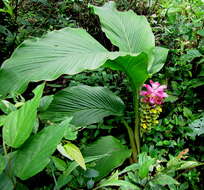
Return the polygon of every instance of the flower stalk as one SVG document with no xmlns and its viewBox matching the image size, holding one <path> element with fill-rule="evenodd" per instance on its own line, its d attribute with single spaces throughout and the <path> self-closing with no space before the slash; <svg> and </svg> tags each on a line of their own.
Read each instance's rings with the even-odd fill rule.
<svg viewBox="0 0 204 190">
<path fill-rule="evenodd" d="M 131 147 L 132 151 L 132 158 L 133 162 L 137 162 L 137 149 L 135 140 L 133 130 L 132 129 L 124 119 L 123 121 L 122 121 L 126 128 L 128 133 Z"/>
<path fill-rule="evenodd" d="M 141 87 L 139 87 L 135 88 L 134 93 L 133 99 L 134 112 L 135 116 L 134 129 L 128 126 L 127 122 L 123 121 L 124 125 L 125 125 L 129 135 L 130 143 L 133 153 L 132 158 L 134 162 L 137 162 L 137 157 L 140 152 L 140 147 L 141 131 L 146 131 L 147 129 L 150 130 L 152 126 L 158 124 L 158 120 L 157 120 L 162 110 L 161 105 L 162 104 L 164 103 L 164 99 L 168 96 L 166 92 L 163 91 L 167 88 L 166 85 L 160 85 L 160 83 L 151 81 L 150 79 L 150 86 L 149 84 L 145 84 L 142 86 L 146 88 L 146 91 L 141 91 Z M 142 96 L 141 101 L 140 100 L 140 96 Z M 140 108 L 140 104 L 141 106 L 142 104 L 141 109 Z M 141 129 L 142 126 L 142 130 Z"/>
<path fill-rule="evenodd" d="M 140 152 L 140 121 L 139 106 L 139 94 L 140 88 L 136 88 L 136 91 L 134 95 L 134 104 L 133 102 L 134 106 L 135 120 L 134 133 L 135 139 L 137 150 L 137 156 Z"/>
</svg>

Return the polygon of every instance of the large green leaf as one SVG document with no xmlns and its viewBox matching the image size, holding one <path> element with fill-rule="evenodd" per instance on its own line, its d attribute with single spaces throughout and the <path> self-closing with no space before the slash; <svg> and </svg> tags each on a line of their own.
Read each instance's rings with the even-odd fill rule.
<svg viewBox="0 0 204 190">
<path fill-rule="evenodd" d="M 44 169 L 48 163 L 49 163 L 51 154 L 54 152 L 57 146 L 60 142 L 64 134 L 65 128 L 67 126 L 61 125 L 57 126 L 51 126 L 47 127 L 42 130 L 32 138 L 27 141 L 20 150 L 18 150 L 15 161 L 14 165 L 14 169 L 16 176 L 17 176 L 23 180 L 27 179 L 31 177 Z"/>
<path fill-rule="evenodd" d="M 149 61 L 148 67 L 148 71 L 151 75 L 152 74 L 156 73 L 160 71 L 164 65 L 168 54 L 168 49 L 160 47 L 154 47 L 156 48 L 152 49 L 151 55 L 150 58 L 151 56 L 151 61 Z"/>
<path fill-rule="evenodd" d="M 116 59 L 113 61 L 110 60 L 106 62 L 107 63 L 103 66 L 116 70 L 124 71 L 127 75 L 133 88 L 134 89 L 141 86 L 145 81 L 148 77 L 148 70 L 147 72 L 148 64 L 148 57 L 146 53 L 141 53 L 134 57 L 132 56 L 128 56 L 120 57 Z"/>
<path fill-rule="evenodd" d="M 138 16 L 132 11 L 121 12 L 116 9 L 114 2 L 108 2 L 102 7 L 97 7 L 93 6 L 95 13 L 99 16 L 103 30 L 114 45 L 118 46 L 121 52 L 109 52 L 93 38 L 83 29 L 76 29 L 66 28 L 56 31 L 50 32 L 40 39 L 36 38 L 31 40 L 27 40 L 24 42 L 15 50 L 10 59 L 4 62 L 0 70 L 0 94 L 5 95 L 12 92 L 22 92 L 30 81 L 53 80 L 64 74 L 75 74 L 87 70 L 93 70 L 103 65 L 108 60 L 113 60 L 127 55 L 136 56 L 135 54 L 145 52 L 147 55 L 149 64 L 153 70 L 151 72 L 157 72 L 163 65 L 159 62 L 158 64 L 157 60 L 161 60 L 161 56 L 157 57 L 159 53 L 154 56 L 155 44 L 154 36 L 149 24 L 144 16 Z M 143 60 L 142 73 L 145 74 L 140 81 L 144 81 L 144 78 L 147 78 L 147 72 L 144 73 L 143 67 L 147 68 L 146 57 L 144 62 Z M 137 60 L 133 62 L 130 71 L 127 65 L 124 71 L 128 74 L 132 72 L 132 66 L 139 63 Z M 135 83 L 135 79 L 129 76 L 131 81 Z M 156 67 L 152 67 L 152 63 L 157 63 Z M 140 77 L 142 75 L 136 75 L 134 78 Z M 136 69 L 141 69 L 138 65 Z M 122 58 L 125 64 L 126 60 Z M 164 60 L 164 56 L 162 56 L 162 60 Z"/>
<path fill-rule="evenodd" d="M 143 52 L 148 51 L 153 48 L 154 48 L 155 44 L 155 40 L 150 25 L 145 17 L 136 15 L 132 10 L 123 12 L 117 11 L 115 2 L 109 1 L 111 2 L 106 3 L 103 7 L 99 7 L 93 6 L 94 11 L 99 17 L 102 26 L 102 30 L 105 32 L 106 36 L 110 39 L 112 43 L 118 47 L 119 47 L 120 51 L 135 53 Z"/>
<path fill-rule="evenodd" d="M 18 110 L 12 112 L 7 116 L 4 119 L 3 126 L 4 124 L 3 131 L 3 138 L 6 144 L 12 147 L 17 148 L 23 144 L 27 139 L 30 135 L 35 124 L 37 113 L 37 107 L 39 106 L 40 100 L 41 97 L 43 92 L 44 86 L 44 84 L 43 84 L 39 86 L 33 91 L 35 95 L 33 99 L 29 101 L 28 101 Z"/>
<path fill-rule="evenodd" d="M 101 121 L 105 117 L 111 115 L 122 115 L 124 110 L 124 104 L 121 99 L 106 88 L 102 87 L 92 87 L 83 85 L 67 88 L 66 88 L 55 95 L 53 100 L 47 111 L 42 114 L 41 118 L 45 119 L 56 120 L 62 120 L 68 116 L 73 116 L 72 124 L 79 126 L 83 125 L 87 125 Z"/>
<path fill-rule="evenodd" d="M 150 26 L 148 22 L 144 16 L 140 16 L 136 15 L 132 10 L 124 12 L 117 11 L 115 2 L 110 1 L 102 7 L 91 6 L 96 14 L 98 15 L 102 26 L 102 29 L 113 44 L 119 47 L 120 51 L 135 53 L 143 53 L 142 55 L 140 54 L 139 57 L 134 57 L 128 56 L 124 57 L 120 57 L 115 60 L 110 61 L 105 65 L 113 69 L 124 71 L 128 76 L 134 89 L 140 87 L 148 77 L 148 73 L 153 74 L 159 71 L 163 66 L 166 60 L 168 50 L 164 48 L 159 47 L 155 47 L 155 40 Z M 145 56 L 144 51 L 146 54 Z"/>
<path fill-rule="evenodd" d="M 122 164 L 125 160 L 126 159 L 131 155 L 131 151 L 125 146 L 121 144 L 119 140 L 111 136 L 107 136 L 101 138 L 94 143 L 90 145 L 84 149 L 83 154 L 85 157 L 88 156 L 95 156 L 104 154 L 108 154 L 109 155 L 105 157 L 97 161 L 96 160 L 96 165 L 93 169 L 97 170 L 99 173 L 99 177 L 96 178 L 99 179 L 100 179 L 105 176 L 109 173 L 115 168 L 116 168 Z"/>
<path fill-rule="evenodd" d="M 84 30 L 82 29 L 65 28 L 57 31 L 50 32 L 46 35 L 40 39 L 36 38 L 29 40 L 24 41 L 21 45 L 17 48 L 9 59 L 5 61 L 0 70 L 0 94 L 5 95 L 10 92 L 16 91 L 23 90 L 30 81 L 51 80 L 58 78 L 61 74 L 75 74 L 85 70 L 92 70 L 97 68 L 104 64 L 107 59 L 115 59 L 117 56 L 125 54 L 123 53 L 115 52 L 109 52 L 93 38 Z"/>
<path fill-rule="evenodd" d="M 126 56 L 124 57 L 119 57 L 115 60 L 109 60 L 106 66 L 112 69 L 119 70 L 125 72 L 129 78 L 132 85 L 134 89 L 140 87 L 148 77 L 148 73 L 152 74 L 158 72 L 163 66 L 165 62 L 168 51 L 164 48 L 159 47 L 155 47 L 155 40 L 151 28 L 149 24 L 144 16 L 138 16 L 132 11 L 123 12 L 117 11 L 116 7 L 115 2 L 108 2 L 102 7 L 98 7 L 92 6 L 95 12 L 99 17 L 102 27 L 102 29 L 113 44 L 119 47 L 120 51 L 135 53 L 139 53 L 137 57 Z"/>
</svg>

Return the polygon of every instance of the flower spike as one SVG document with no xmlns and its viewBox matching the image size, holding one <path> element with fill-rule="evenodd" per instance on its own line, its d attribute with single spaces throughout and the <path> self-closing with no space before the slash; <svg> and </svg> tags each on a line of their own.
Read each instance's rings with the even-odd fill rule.
<svg viewBox="0 0 204 190">
<path fill-rule="evenodd" d="M 153 82 L 151 79 L 150 82 L 150 86 L 149 84 L 145 84 L 142 86 L 146 88 L 146 91 L 142 91 L 141 90 L 140 95 L 144 97 L 141 100 L 142 102 L 149 103 L 152 105 L 156 105 L 160 104 L 159 105 L 163 103 L 164 102 L 164 98 L 166 98 L 168 96 L 166 92 L 163 92 L 166 90 L 167 86 L 165 85 L 160 85 L 160 83 L 158 82 Z"/>
</svg>

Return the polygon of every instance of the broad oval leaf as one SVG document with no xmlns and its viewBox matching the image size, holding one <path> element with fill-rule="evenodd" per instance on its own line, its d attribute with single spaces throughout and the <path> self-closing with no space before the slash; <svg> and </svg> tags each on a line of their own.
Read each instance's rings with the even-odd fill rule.
<svg viewBox="0 0 204 190">
<path fill-rule="evenodd" d="M 82 85 L 78 86 L 66 88 L 55 95 L 53 100 L 47 111 L 41 114 L 41 119 L 58 120 L 62 120 L 68 116 L 73 116 L 73 119 L 71 123 L 77 126 L 89 125 L 101 121 L 105 117 L 111 115 L 122 115 L 124 110 L 124 104 L 121 99 L 106 88 L 102 87 L 93 87 Z"/>
<path fill-rule="evenodd" d="M 140 53 L 136 56 L 128 56 L 118 57 L 117 59 L 113 60 L 108 60 L 104 66 L 110 68 L 114 70 L 119 70 L 125 72 L 126 74 L 129 78 L 131 84 L 134 90 L 142 85 L 148 77 L 148 70 L 147 72 L 148 64 L 148 57 L 146 53 Z"/>
<path fill-rule="evenodd" d="M 24 41 L 14 52 L 10 58 L 4 62 L 0 70 L 0 94 L 5 95 L 10 92 L 16 92 L 23 91 L 27 85 L 30 81 L 53 80 L 57 78 L 63 74 L 75 74 L 85 70 L 91 70 L 95 69 L 99 67 L 105 63 L 107 59 L 114 59 L 120 55 L 122 55 L 125 53 L 113 52 L 109 52 L 99 43 L 84 30 L 82 29 L 65 28 L 60 30 L 50 32 L 41 38 L 36 38 Z"/>
<path fill-rule="evenodd" d="M 85 147 L 84 151 L 82 152 L 85 157 L 88 156 L 95 156 L 99 155 L 108 154 L 107 156 L 96 161 L 96 165 L 93 169 L 97 170 L 99 172 L 99 176 L 95 179 L 100 179 L 105 176 L 109 173 L 114 169 L 118 167 L 131 155 L 131 151 L 125 146 L 120 143 L 120 141 L 112 136 L 107 136 L 101 138 L 92 144 L 88 145 L 90 146 Z"/>
<path fill-rule="evenodd" d="M 163 67 L 167 56 L 168 50 L 164 48 L 159 47 L 155 47 L 155 39 L 151 29 L 150 25 L 145 17 L 137 15 L 131 10 L 123 12 L 118 11 L 116 8 L 116 3 L 112 1 L 106 3 L 103 7 L 98 7 L 90 5 L 90 7 L 93 7 L 94 12 L 98 15 L 101 23 L 102 29 L 113 44 L 118 47 L 120 51 L 135 53 L 139 53 L 144 52 L 147 54 L 148 60 L 147 64 L 142 61 L 146 68 L 148 64 L 148 71 L 151 75 L 157 72 Z M 138 62 L 133 62 L 135 63 L 131 65 L 136 65 L 134 69 L 126 67 L 122 69 L 116 67 L 115 69 L 123 71 L 129 76 L 131 83 L 133 79 L 135 84 L 140 77 L 136 75 L 133 77 L 128 75 L 133 71 L 140 71 L 141 64 L 137 66 Z M 144 76 L 141 78 L 147 78 L 146 72 L 142 67 L 142 72 L 144 72 Z M 124 66 L 128 60 L 124 60 Z M 112 60 L 116 63 L 118 61 Z"/>
<path fill-rule="evenodd" d="M 80 150 L 78 147 L 70 142 L 69 142 L 63 146 L 64 152 L 65 152 L 67 156 L 65 156 L 71 159 L 71 160 L 75 160 L 85 171 L 86 169 L 85 162 Z M 63 154 L 64 156 L 64 153 Z"/>
<path fill-rule="evenodd" d="M 25 180 L 33 176 L 44 169 L 51 159 L 49 158 L 55 150 L 57 146 L 60 142 L 64 134 L 65 128 L 65 126 L 64 126 L 58 125 L 60 126 L 51 126 L 47 127 L 42 130 L 32 138 L 27 141 L 19 151 L 18 149 L 14 165 L 14 169 L 15 173 L 20 179 Z"/>
<path fill-rule="evenodd" d="M 143 52 L 149 50 L 155 46 L 155 40 L 150 25 L 144 16 L 140 16 L 136 15 L 132 10 L 124 12 L 117 11 L 115 2 L 111 1 L 107 3 L 102 7 L 90 6 L 94 8 L 95 15 L 96 13 L 99 17 L 102 27 L 102 29 L 113 44 L 119 47 L 120 51 L 135 53 Z"/>
<path fill-rule="evenodd" d="M 39 106 L 40 100 L 41 97 L 43 92 L 44 86 L 44 84 L 43 84 L 39 86 L 33 91 L 35 95 L 33 99 L 29 101 L 28 101 L 18 110 L 12 112 L 7 116 L 4 118 L 3 125 L 3 138 L 6 144 L 12 147 L 17 148 L 23 144 L 27 139 L 30 135 L 35 124 L 36 119 L 37 115 L 37 107 Z"/>
</svg>

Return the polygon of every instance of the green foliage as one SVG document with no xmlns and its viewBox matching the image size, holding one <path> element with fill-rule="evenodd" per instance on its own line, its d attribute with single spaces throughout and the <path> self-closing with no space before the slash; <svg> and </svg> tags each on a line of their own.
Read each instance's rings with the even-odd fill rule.
<svg viewBox="0 0 204 190">
<path fill-rule="evenodd" d="M 35 124 L 36 119 L 37 115 L 37 107 L 39 106 L 40 100 L 41 97 L 43 92 L 44 86 L 44 84 L 43 84 L 39 86 L 34 90 L 35 97 L 31 100 L 27 102 L 18 110 L 12 112 L 7 116 L 5 118 L 3 124 L 3 139 L 6 144 L 12 147 L 17 148 L 19 147 L 27 140 L 31 133 Z"/>
<path fill-rule="evenodd" d="M 177 157 L 172 157 L 166 164 L 164 167 L 164 163 L 167 161 L 161 160 L 157 160 L 153 158 L 152 158 L 145 153 L 141 153 L 139 156 L 139 162 L 129 166 L 119 173 L 119 175 L 124 175 L 124 173 L 127 173 L 125 178 L 127 178 L 125 179 L 141 188 L 137 188 L 139 189 L 147 190 L 149 189 L 156 188 L 160 190 L 167 189 L 173 189 L 171 185 L 179 185 L 179 182 L 173 178 L 175 175 L 177 170 L 183 170 L 195 167 L 201 164 L 195 161 L 186 161 L 182 160 L 183 156 L 185 153 L 181 152 Z M 125 189 L 129 189 L 127 188 L 122 188 Z M 168 186 L 169 188 L 166 187 Z"/>
<path fill-rule="evenodd" d="M 189 126 L 192 130 L 193 131 L 189 133 L 189 136 L 191 136 L 195 137 L 196 135 L 200 136 L 200 135 L 204 134 L 204 118 L 203 117 L 201 118 L 196 120 L 192 122 Z"/>
<path fill-rule="evenodd" d="M 3 190 L 11 190 L 15 187 L 14 186 L 10 178 L 4 173 L 3 173 L 1 174 L 0 175 L 0 188 Z"/>
<path fill-rule="evenodd" d="M 133 11 L 121 12 L 117 11 L 116 6 L 114 2 L 108 2 L 110 3 L 106 3 L 103 7 L 99 7 L 93 6 L 94 11 L 99 17 L 101 23 L 102 29 L 114 45 L 118 47 L 120 51 L 127 52 L 135 53 L 146 52 L 150 51 L 155 45 L 155 40 L 150 26 L 145 17 L 136 15 Z"/>
<path fill-rule="evenodd" d="M 137 189 L 150 190 L 199 190 L 204 188 L 202 184 L 204 155 L 203 130 L 203 118 L 204 54 L 203 15 L 204 4 L 202 0 L 168 0 L 136 1 L 120 0 L 113 2 L 102 1 L 98 2 L 73 0 L 73 1 L 32 0 L 30 1 L 5 1 L 0 4 L 0 65 L 0 116 L 1 136 L 4 141 L 0 147 L 0 189 L 11 190 L 34 189 L 38 190 L 67 189 L 100 189 L 109 190 L 117 188 L 123 190 Z M 154 73 L 153 80 L 167 84 L 169 96 L 162 108 L 158 123 L 142 134 L 141 149 L 137 163 L 133 163 L 131 152 L 127 146 L 129 140 L 122 121 L 126 120 L 135 144 L 134 134 L 135 98 L 132 104 L 132 94 Z M 45 80 L 44 97 L 40 91 L 33 97 L 32 90 L 38 83 Z M 61 145 L 64 151 L 55 151 Z M 9 133 L 5 134 L 5 128 L 9 129 Z M 166 62 L 167 53 L 169 48 L 169 55 Z M 188 155 L 185 148 L 189 147 Z M 86 172 L 80 165 L 86 168 Z M 63 74 L 72 74 L 68 76 Z"/>
<path fill-rule="evenodd" d="M 102 155 L 107 153 L 108 155 L 105 157 L 97 161 L 95 167 L 92 167 L 99 172 L 99 177 L 98 175 L 97 179 L 100 179 L 108 174 L 110 171 L 119 166 L 123 163 L 125 159 L 129 157 L 131 153 L 125 146 L 121 144 L 119 140 L 111 136 L 105 136 L 107 137 L 103 137 L 98 140 L 90 145 L 84 148 L 83 154 L 86 156 L 95 156 Z"/>
<path fill-rule="evenodd" d="M 63 145 L 58 145 L 58 147 L 57 148 L 60 153 L 64 156 L 70 159 L 71 160 L 75 160 L 85 171 L 86 169 L 85 162 L 80 150 L 77 146 L 69 142 L 68 143 L 62 146 Z"/>
<path fill-rule="evenodd" d="M 6 100 L 1 100 L 0 103 L 0 108 L 5 114 L 9 114 L 11 112 L 16 110 L 16 107 L 8 101 Z"/>
<path fill-rule="evenodd" d="M 171 177 L 167 175 L 163 174 L 159 175 L 158 176 L 154 181 L 155 184 L 162 185 L 162 186 L 176 184 L 174 185 L 179 185 L 179 183 Z"/>
<path fill-rule="evenodd" d="M 75 169 L 80 165 L 78 163 L 74 161 L 75 162 L 72 162 L 62 174 L 58 177 L 56 186 L 55 187 L 59 189 L 60 188 L 64 186 L 69 182 L 71 183 L 71 180 L 73 180 L 72 183 L 73 181 L 72 185 L 76 186 L 76 188 L 82 185 L 84 186 L 85 185 L 86 187 L 86 184 L 80 183 L 85 180 L 83 179 L 86 178 L 87 178 L 87 172 L 89 172 L 89 168 L 88 171 L 87 169 L 85 174 L 84 171 L 84 170 L 79 172 L 79 171 Z M 89 164 L 93 163 L 93 165 L 95 161 L 103 158 L 107 156 L 107 154 L 103 154 L 103 155 L 96 156 L 84 157 L 85 163 L 89 163 Z M 91 176 L 91 180 L 92 179 L 98 176 L 98 173 L 98 172 L 94 170 L 97 174 L 97 175 Z M 76 177 L 74 181 L 74 176 L 77 176 L 77 179 Z"/>
<path fill-rule="evenodd" d="M 102 87 L 92 87 L 83 85 L 85 86 L 76 86 L 64 89 L 56 94 L 52 102 L 46 111 L 42 114 L 41 118 L 48 119 L 52 121 L 56 121 L 63 120 L 64 117 L 71 116 L 73 117 L 72 124 L 79 126 L 84 126 L 99 122 L 105 117 L 112 115 L 116 115 L 120 116 L 123 115 L 124 108 L 124 104 L 122 100 L 106 88 Z"/>
<path fill-rule="evenodd" d="M 67 166 L 65 161 L 55 156 L 52 156 L 52 160 L 56 168 L 60 171 L 65 171 Z"/>
<path fill-rule="evenodd" d="M 132 12 L 123 13 L 116 10 L 115 3 L 105 3 L 102 9 L 107 9 L 111 16 L 111 18 L 117 17 L 119 24 L 119 32 L 117 25 L 113 25 L 113 21 L 109 22 L 107 19 L 107 15 L 101 14 L 101 8 L 93 8 L 102 20 L 101 22 L 104 29 L 104 22 L 106 23 L 106 27 L 111 28 L 112 32 L 105 30 L 105 31 L 113 44 L 118 46 L 121 52 L 109 52 L 82 29 L 76 29 L 66 28 L 61 30 L 48 33 L 47 35 L 40 39 L 34 39 L 23 42 L 14 52 L 11 58 L 6 61 L 1 68 L 0 73 L 0 82 L 5 85 L 0 88 L 0 93 L 3 95 L 7 95 L 7 93 L 23 91 L 30 81 L 53 80 L 64 74 L 68 74 L 72 75 L 87 70 L 93 70 L 103 65 L 108 60 L 113 60 L 120 65 L 121 60 L 115 59 L 121 56 L 130 55 L 131 66 L 127 65 L 123 70 L 127 73 L 134 88 L 138 88 L 147 78 L 147 70 L 148 64 L 158 64 L 154 61 L 161 61 L 155 57 L 158 56 L 152 53 L 155 47 L 154 36 L 148 23 L 143 16 L 137 16 Z M 146 59 L 144 65 L 143 71 L 137 72 L 135 77 L 132 72 L 143 59 Z M 137 59 L 137 53 L 142 53 L 149 57 L 149 61 L 147 58 Z M 132 25 L 139 29 L 132 31 Z M 66 40 L 64 44 L 64 36 L 69 36 Z M 124 22 L 128 17 L 131 22 Z M 120 48 L 126 46 L 124 45 L 127 44 L 128 48 Z M 122 62 L 128 60 L 127 56 Z M 132 59 L 136 56 L 136 60 L 132 60 Z M 12 81 L 16 81 L 14 86 Z M 61 64 L 60 68 L 57 64 Z M 129 31 L 129 34 L 125 31 Z M 144 31 L 146 35 L 143 35 Z"/>
<path fill-rule="evenodd" d="M 97 189 L 98 189 L 109 186 L 115 186 L 124 187 L 130 189 L 128 188 L 135 190 L 139 190 L 139 187 L 127 181 L 121 180 L 118 179 L 118 171 L 115 171 L 117 172 L 113 174 L 109 179 L 101 181 L 101 182 L 98 187 L 94 188 Z"/>
<path fill-rule="evenodd" d="M 154 163 L 155 165 L 155 159 L 154 159 L 150 157 L 145 154 L 141 154 L 140 153 L 139 158 L 138 162 L 139 166 L 138 174 L 140 178 L 144 178 L 147 177 L 150 170 L 150 165 L 151 167 Z"/>
<path fill-rule="evenodd" d="M 11 1 L 7 0 L 3 0 L 3 1 L 5 8 L 1 9 L 3 8 L 0 9 L 0 14 L 2 12 L 7 13 L 11 16 L 13 16 L 13 7 L 11 5 Z"/>
<path fill-rule="evenodd" d="M 165 49 L 155 47 L 155 40 L 151 28 L 149 24 L 144 16 L 137 16 L 134 12 L 130 11 L 121 13 L 117 11 L 116 6 L 114 2 L 110 2 L 101 7 L 97 7 L 93 6 L 94 11 L 99 17 L 102 27 L 102 29 L 113 44 L 118 47 L 120 51 L 135 53 L 139 53 L 144 52 L 146 54 L 139 55 L 139 57 L 124 57 L 111 61 L 104 66 L 108 67 L 125 72 L 129 78 L 134 89 L 140 87 L 148 77 L 148 73 L 147 66 L 151 67 L 152 72 L 156 72 L 154 68 L 156 64 L 163 64 L 159 67 L 162 67 L 166 59 L 167 54 Z"/>
<path fill-rule="evenodd" d="M 24 180 L 29 178 L 41 171 L 43 170 L 50 161 L 50 156 L 55 150 L 57 146 L 60 142 L 64 134 L 65 127 L 60 125 L 58 126 L 50 126 L 45 128 L 28 141 L 19 151 L 18 149 L 16 156 L 14 164 L 14 170 L 16 175 L 20 178 Z"/>
<path fill-rule="evenodd" d="M 125 72 L 129 78 L 130 81 L 133 89 L 140 87 L 148 77 L 148 69 L 147 71 L 148 65 L 148 58 L 147 54 L 143 53 L 139 53 L 137 57 L 133 57 L 129 56 L 121 57 L 118 58 L 113 61 L 107 61 L 107 64 L 106 62 L 105 66 L 114 70 L 119 70 Z"/>
<path fill-rule="evenodd" d="M 5 168 L 6 166 L 6 161 L 3 155 L 0 155 L 0 175 Z"/>
<path fill-rule="evenodd" d="M 21 44 L 14 52 L 11 58 L 6 61 L 3 65 L 0 71 L 0 78 L 1 84 L 6 85 L 0 87 L 0 94 L 5 95 L 10 92 L 18 92 L 24 90 L 26 86 L 30 81 L 49 80 L 53 80 L 57 78 L 63 74 L 70 74 L 72 75 L 81 72 L 85 70 L 92 70 L 97 68 L 104 64 L 107 59 L 113 59 L 125 53 L 110 53 L 87 33 L 82 29 L 65 28 L 58 31 L 54 31 L 49 33 L 40 40 L 36 39 L 28 40 Z M 64 36 L 70 36 L 66 39 L 66 43 Z M 60 69 L 58 64 L 61 64 Z M 21 65 L 19 68 L 19 64 Z"/>
</svg>

